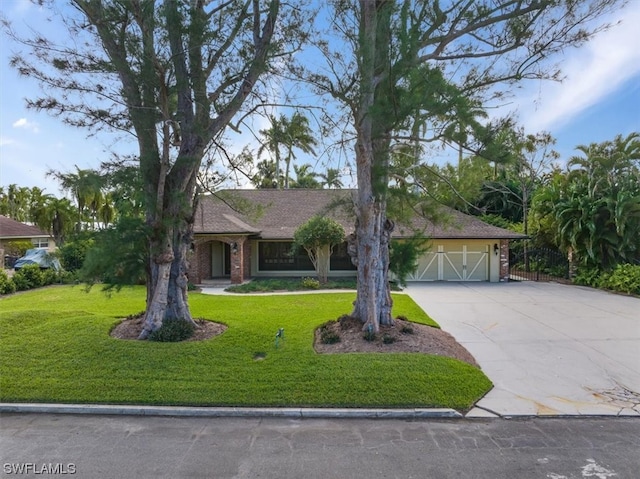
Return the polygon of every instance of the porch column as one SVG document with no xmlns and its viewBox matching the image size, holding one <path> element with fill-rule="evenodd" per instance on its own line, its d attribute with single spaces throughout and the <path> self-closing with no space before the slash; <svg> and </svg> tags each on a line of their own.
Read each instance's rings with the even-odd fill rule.
<svg viewBox="0 0 640 479">
<path fill-rule="evenodd" d="M 509 271 L 510 267 L 509 260 L 509 239 L 501 239 L 500 242 L 500 261 L 499 282 L 509 282 Z"/>
<path fill-rule="evenodd" d="M 240 284 L 244 282 L 245 274 L 245 262 L 246 258 L 245 247 L 247 244 L 247 236 L 241 236 L 239 237 L 235 237 L 230 243 L 231 250 L 230 261 L 230 265 L 231 269 L 230 274 L 232 284 Z"/>
<path fill-rule="evenodd" d="M 192 284 L 201 284 L 203 280 L 211 277 L 211 245 L 208 239 L 197 238 L 194 242 L 194 249 L 189 255 L 188 260 L 189 264 L 188 273 L 187 273 L 189 280 Z"/>
</svg>

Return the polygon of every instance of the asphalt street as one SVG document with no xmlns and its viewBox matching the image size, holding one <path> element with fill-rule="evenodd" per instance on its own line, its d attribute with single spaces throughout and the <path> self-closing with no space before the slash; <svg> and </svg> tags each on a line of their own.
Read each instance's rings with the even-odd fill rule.
<svg viewBox="0 0 640 479">
<path fill-rule="evenodd" d="M 7 414 L 0 415 L 0 438 L 1 478 L 65 475 L 81 478 L 342 478 L 392 478 L 567 479 L 635 479 L 640 477 L 640 418 L 561 418 L 433 420 L 347 419 L 220 418 L 68 415 L 58 414 Z"/>
</svg>

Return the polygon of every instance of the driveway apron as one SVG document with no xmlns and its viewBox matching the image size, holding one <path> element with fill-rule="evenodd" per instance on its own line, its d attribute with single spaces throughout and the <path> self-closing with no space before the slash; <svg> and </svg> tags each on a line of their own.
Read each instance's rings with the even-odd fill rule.
<svg viewBox="0 0 640 479">
<path fill-rule="evenodd" d="M 497 415 L 503 416 L 556 415 L 611 415 L 640 416 L 640 299 L 582 287 L 552 283 L 511 282 L 507 283 L 410 283 L 406 291 L 426 312 L 473 354 L 482 369 L 493 382 L 494 387 L 467 416 L 474 417 Z"/>
</svg>

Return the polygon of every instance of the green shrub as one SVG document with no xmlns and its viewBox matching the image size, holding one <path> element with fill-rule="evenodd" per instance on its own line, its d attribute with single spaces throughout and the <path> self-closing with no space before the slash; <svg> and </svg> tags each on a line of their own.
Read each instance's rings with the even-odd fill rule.
<svg viewBox="0 0 640 479">
<path fill-rule="evenodd" d="M 59 273 L 53 269 L 51 267 L 50 269 L 42 270 L 43 282 L 42 286 L 49 285 L 59 282 Z"/>
<path fill-rule="evenodd" d="M 58 272 L 58 282 L 62 284 L 75 284 L 79 283 L 79 276 L 77 271 L 63 271 Z"/>
<path fill-rule="evenodd" d="M 337 343 L 341 341 L 340 335 L 336 332 L 328 328 L 326 324 L 320 328 L 320 338 L 322 343 L 327 344 L 333 344 Z"/>
<path fill-rule="evenodd" d="M 370 342 L 375 341 L 376 337 L 376 335 L 373 329 L 372 325 L 369 325 L 365 331 L 363 335 L 363 337 L 365 340 Z"/>
<path fill-rule="evenodd" d="M 17 290 L 21 291 L 40 287 L 45 285 L 45 274 L 38 265 L 30 264 L 21 268 L 14 273 L 13 280 Z"/>
<path fill-rule="evenodd" d="M 602 287 L 613 290 L 626 293 L 640 295 L 640 265 L 622 264 L 616 267 L 611 273 L 601 276 L 600 283 Z"/>
<path fill-rule="evenodd" d="M 388 334 L 384 334 L 382 337 L 382 342 L 385 344 L 391 344 L 395 342 L 396 340 L 397 339 L 393 336 Z"/>
<path fill-rule="evenodd" d="M 573 281 L 575 284 L 592 287 L 599 288 L 600 286 L 602 271 L 598 268 L 582 268 L 578 270 L 578 271 Z"/>
<path fill-rule="evenodd" d="M 88 251 L 94 246 L 94 239 L 79 239 L 73 241 L 67 242 L 59 248 L 59 255 L 63 268 L 67 271 L 77 271 L 81 269 Z"/>
<path fill-rule="evenodd" d="M 20 257 L 24 256 L 27 250 L 34 248 L 34 244 L 30 241 L 26 240 L 19 240 L 17 241 L 12 241 L 8 242 L 5 246 L 5 254 L 9 256 Z"/>
<path fill-rule="evenodd" d="M 320 288 L 320 284 L 319 280 L 309 277 L 304 277 L 306 278 L 302 278 L 301 283 L 304 288 L 311 289 L 318 289 Z"/>
<path fill-rule="evenodd" d="M 4 270 L 0 270 L 0 294 L 10 294 L 16 292 L 16 286 L 13 280 L 9 278 L 7 274 Z"/>
<path fill-rule="evenodd" d="M 149 341 L 166 342 L 177 342 L 185 340 L 191 337 L 195 331 L 195 326 L 190 322 L 178 319 L 169 319 L 164 321 L 161 327 L 157 330 L 151 333 L 148 337 Z"/>
<path fill-rule="evenodd" d="M 414 332 L 414 328 L 408 325 L 403 325 L 400 330 L 401 333 L 404 334 L 413 334 Z"/>
</svg>

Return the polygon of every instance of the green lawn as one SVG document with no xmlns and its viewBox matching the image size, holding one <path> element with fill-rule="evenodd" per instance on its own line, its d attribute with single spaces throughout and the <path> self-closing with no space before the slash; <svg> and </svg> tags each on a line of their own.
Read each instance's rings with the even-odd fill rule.
<svg viewBox="0 0 640 479">
<path fill-rule="evenodd" d="M 355 293 L 311 294 L 272 296 L 211 296 L 191 292 L 190 303 L 194 316 L 225 323 L 228 327 L 225 333 L 208 341 L 175 343 L 118 340 L 110 337 L 109 332 L 119 319 L 144 310 L 144 288 L 125 289 L 108 297 L 96 287 L 88 294 L 81 287 L 57 286 L 18 294 L 0 299 L 0 400 L 7 402 L 131 403 L 177 405 L 370 407 L 439 407 L 468 408 L 492 386 L 480 370 L 453 359 L 419 354 L 358 354 L 318 355 L 312 348 L 313 331 L 317 326 L 350 311 Z M 411 321 L 434 324 L 408 296 L 396 294 L 394 314 L 407 316 Z M 276 349 L 273 336 L 281 326 L 285 329 L 285 341 Z M 254 355 L 259 352 L 267 353 L 263 361 L 254 361 Z"/>
</svg>

